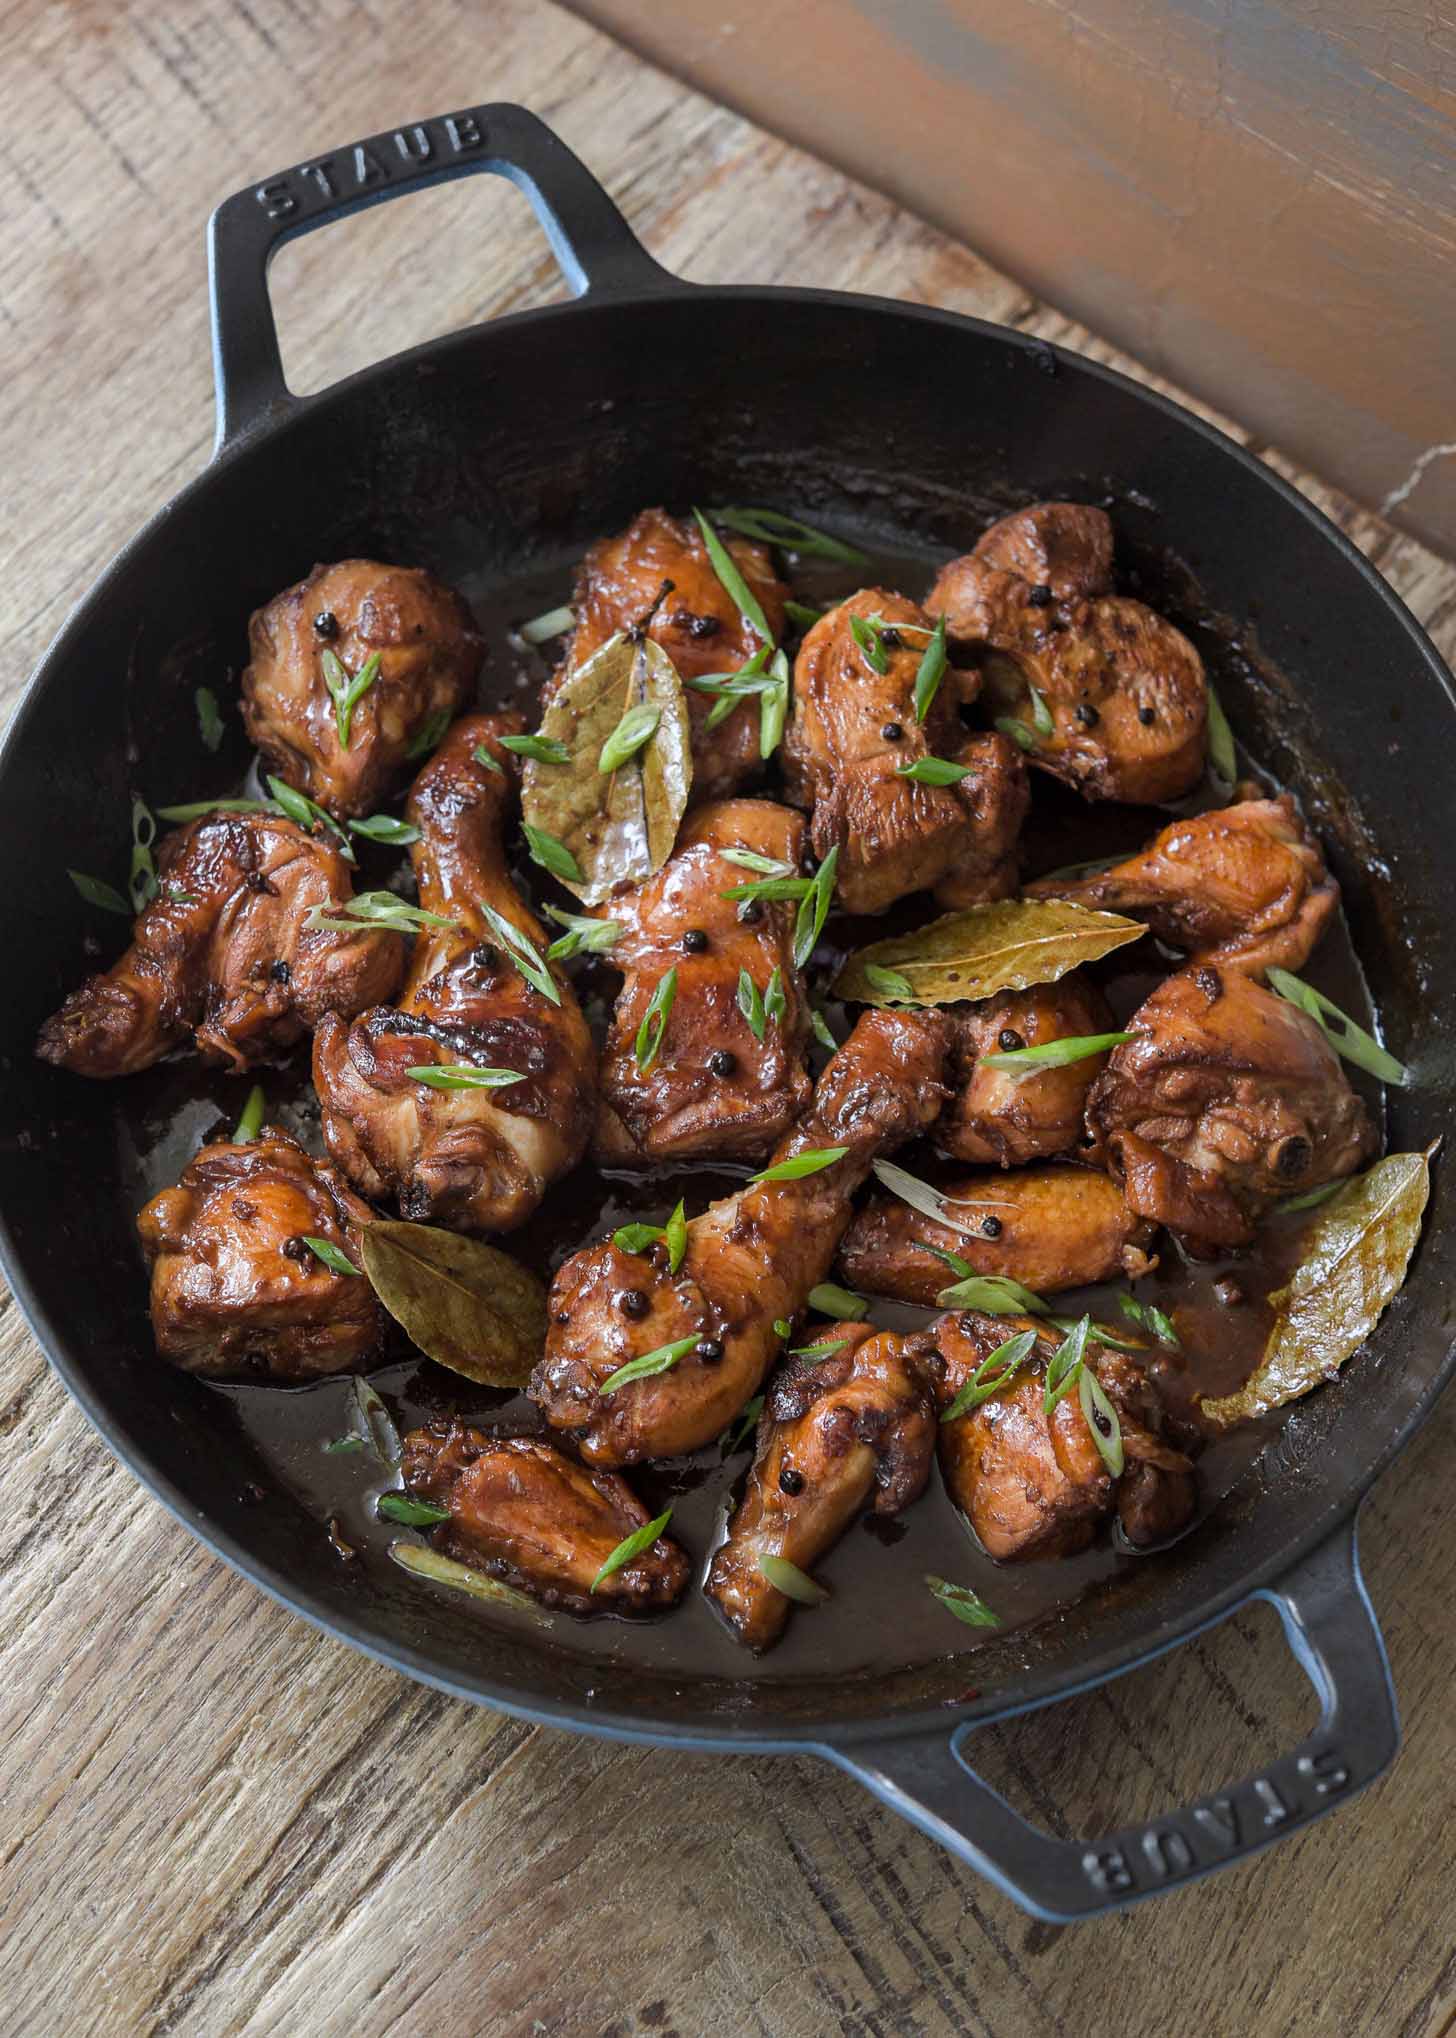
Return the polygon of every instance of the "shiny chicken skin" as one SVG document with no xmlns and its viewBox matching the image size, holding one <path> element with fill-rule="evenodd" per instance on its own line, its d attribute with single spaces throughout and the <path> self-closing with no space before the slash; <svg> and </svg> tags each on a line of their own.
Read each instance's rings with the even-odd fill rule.
<svg viewBox="0 0 1456 2038">
<path fill-rule="evenodd" d="M 749 1183 L 689 1222 L 683 1264 L 672 1274 L 664 1241 L 630 1254 L 607 1239 L 568 1258 L 553 1282 L 545 1353 L 529 1390 L 551 1426 L 573 1433 L 591 1462 L 618 1465 L 690 1452 L 714 1438 L 752 1396 L 782 1344 L 774 1320 L 795 1318 L 813 1287 L 825 1279 L 851 1212 L 851 1199 L 877 1158 L 924 1130 L 943 1100 L 944 1024 L 935 1013 L 866 1012 L 819 1078 L 808 1112 L 774 1152 L 775 1165 L 830 1147 L 847 1148 L 841 1160 L 793 1180 Z M 605 1381 L 628 1362 L 681 1342 L 688 1348 L 666 1369 L 603 1392 Z"/>
<path fill-rule="evenodd" d="M 811 1089 L 804 1063 L 810 1027 L 808 1002 L 793 957 L 793 902 L 732 902 L 722 894 L 758 876 L 722 856 L 725 848 L 755 852 L 798 870 L 806 831 L 801 815 L 768 801 L 740 799 L 702 805 L 685 819 L 673 856 L 655 876 L 604 909 L 624 930 L 610 952 L 610 963 L 625 973 L 600 1063 L 601 1106 L 596 1137 L 597 1159 L 616 1165 L 643 1165 L 696 1158 L 755 1160 L 767 1154 L 804 1109 Z M 637 1061 L 636 1040 L 656 990 L 671 970 L 676 970 L 676 990 L 657 1057 L 644 1070 Z M 768 1016 L 759 1041 L 738 1003 L 741 970 L 764 995 L 777 974 L 784 1004 L 780 1017 Z"/>
<path fill-rule="evenodd" d="M 842 1348 L 822 1359 L 797 1359 L 773 1381 L 759 1428 L 754 1462 L 724 1543 L 710 1564 L 705 1589 L 744 1645 L 761 1652 L 779 1638 L 793 1605 L 764 1575 L 759 1561 L 764 1556 L 785 1558 L 807 1574 L 867 1506 L 883 1516 L 898 1513 L 920 1496 L 927 1482 L 937 1436 L 936 1375 L 939 1361 L 932 1336 L 876 1335 L 868 1324 L 833 1323 L 816 1326 L 803 1336 L 806 1346 L 839 1340 Z"/>
<path fill-rule="evenodd" d="M 360 1267 L 360 1232 L 373 1215 L 327 1163 L 315 1159 L 281 1128 L 269 1124 L 249 1143 L 221 1141 L 203 1148 L 188 1164 L 176 1186 L 155 1196 L 137 1216 L 138 1233 L 151 1271 L 151 1316 L 158 1352 L 182 1368 L 207 1377 L 261 1377 L 277 1383 L 298 1383 L 366 1365 L 380 1355 L 386 1322 L 366 1277 L 331 1271 L 304 1241 L 319 1237 Z"/>
<path fill-rule="evenodd" d="M 999 994 L 979 1004 L 952 1008 L 953 1036 L 948 1078 L 952 1095 L 932 1134 L 941 1151 L 957 1160 L 1009 1168 L 1076 1149 L 1084 1137 L 1083 1116 L 1087 1092 L 1105 1064 L 1106 1054 L 1092 1055 L 1060 1067 L 1031 1068 L 1019 1073 L 985 1064 L 982 1056 L 1114 1031 L 1113 1017 L 1099 990 L 1081 971 L 1073 971 L 1056 982 Z"/>
<path fill-rule="evenodd" d="M 449 1510 L 450 1518 L 435 1529 L 431 1539 L 443 1553 L 531 1594 L 545 1605 L 579 1615 L 643 1613 L 670 1607 L 682 1596 L 691 1571 L 683 1550 L 665 1534 L 591 1590 L 594 1579 L 613 1550 L 651 1518 L 623 1479 L 613 1473 L 584 1469 L 542 1439 L 496 1436 L 454 1417 L 406 1434 L 402 1474 L 409 1493 Z"/>
<path fill-rule="evenodd" d="M 939 1426 L 939 1456 L 946 1487 L 990 1557 L 1006 1562 L 1071 1555 L 1088 1544 L 1115 1508 L 1126 1539 L 1140 1547 L 1165 1540 L 1186 1526 L 1195 1508 L 1197 1482 L 1189 1459 L 1162 1440 L 1159 1398 L 1132 1357 L 1089 1343 L 1086 1359 L 1117 1411 L 1124 1450 L 1124 1471 L 1114 1480 L 1099 1452 L 1075 1386 L 1045 1414 L 1045 1368 L 1063 1339 L 1032 1320 L 967 1312 L 941 1318 L 932 1328 L 944 1365 L 938 1387 L 943 1410 L 982 1362 L 1017 1333 L 1035 1329 L 1038 1345 L 1010 1382 L 978 1407 Z"/>
<path fill-rule="evenodd" d="M 577 1164 L 589 1138 L 595 1103 L 595 1051 L 567 978 L 551 966 L 556 1002 L 527 981 L 483 916 L 487 904 L 543 954 L 549 939 L 512 884 L 505 862 L 505 830 L 515 799 L 511 757 L 498 738 L 520 730 L 520 717 L 476 715 L 460 719 L 415 782 L 405 812 L 421 836 L 411 849 L 422 909 L 451 923 L 420 931 L 399 1005 L 378 1007 L 352 1023 L 325 1023 L 315 1037 L 313 1071 L 328 1150 L 355 1186 L 372 1199 L 396 1198 L 403 1216 L 473 1233 L 507 1231 L 529 1219 L 551 1183 Z M 503 1087 L 432 1088 L 407 1072 L 429 1064 L 516 1070 L 523 1080 Z M 473 753 L 482 746 L 498 768 L 481 764 Z"/>
<path fill-rule="evenodd" d="M 1003 735 L 966 732 L 957 708 L 977 682 L 949 669 L 922 725 L 914 717 L 913 690 L 931 625 L 923 610 L 899 594 L 863 589 L 827 613 L 806 634 L 796 660 L 792 709 L 783 744 L 786 796 L 812 812 L 811 841 L 816 860 L 838 847 L 837 902 L 848 913 L 877 913 L 913 891 L 935 889 L 942 904 L 952 908 L 1007 896 L 1017 888 L 1017 841 L 1030 796 L 1020 752 Z M 969 767 L 968 775 L 951 785 L 923 784 L 896 771 L 929 755 Z M 853 633 L 852 618 L 883 617 L 893 630 L 878 637 L 887 671 L 878 674 Z"/>
<path fill-rule="evenodd" d="M 1192 960 L 1260 971 L 1273 965 L 1297 972 L 1308 958 L 1336 910 L 1340 893 L 1290 794 L 1273 798 L 1253 797 L 1229 807 L 1169 824 L 1143 852 L 1103 872 L 1076 879 L 1045 879 L 1025 887 L 1029 896 L 1058 898 L 1143 919 L 1160 939 L 1189 952 Z"/>
<path fill-rule="evenodd" d="M 1345 1078 L 1338 1058 L 1313 1020 L 1239 970 L 1203 964 L 1166 979 L 1127 1022 L 1136 1038 L 1115 1050 L 1088 1098 L 1087 1127 L 1103 1142 L 1132 1209 L 1150 1222 L 1166 1224 L 1196 1250 L 1242 1245 L 1252 1237 L 1256 1221 L 1275 1201 L 1347 1176 L 1373 1155 L 1376 1143 L 1371 1119 Z"/>
<path fill-rule="evenodd" d="M 978 1275 L 1006 1275 L 1042 1296 L 1122 1276 L 1135 1279 L 1150 1270 L 1153 1227 L 1130 1210 L 1118 1185 L 1103 1172 L 1064 1164 L 1042 1164 L 1014 1172 L 960 1177 L 943 1185 L 943 1193 L 955 1203 L 958 1226 L 941 1223 L 883 1191 L 871 1197 L 849 1227 L 840 1249 L 840 1268 L 846 1282 L 860 1290 L 928 1307 L 958 1277 L 937 1253 L 954 1253 Z"/>
<path fill-rule="evenodd" d="M 1015 717 L 1034 740 L 1028 761 L 1095 799 L 1147 804 L 1175 800 L 1192 789 L 1202 775 L 1206 743 L 1207 690 L 1201 659 L 1183 633 L 1141 603 L 1111 593 L 1112 533 L 1105 511 L 1075 504 L 1047 502 L 1019 512 L 990 527 L 971 552 L 943 567 L 925 604 L 932 614 L 944 614 L 952 643 L 979 655 L 988 703 L 996 715 Z M 1049 736 L 1036 732 L 1029 686 L 1036 687 L 1055 726 Z"/>
<path fill-rule="evenodd" d="M 250 662 L 241 680 L 246 731 L 270 770 L 341 819 L 371 813 L 407 775 L 410 746 L 427 728 L 456 714 L 469 701 L 484 652 L 469 609 L 458 593 L 422 570 L 353 559 L 321 567 L 255 612 L 250 621 Z M 358 677 L 377 656 L 376 675 L 351 709 L 347 744 L 342 742 L 328 674 Z"/>
<path fill-rule="evenodd" d="M 682 681 L 737 671 L 761 646 L 716 574 L 697 525 L 655 508 L 642 511 L 624 533 L 599 541 L 585 555 L 572 597 L 576 622 L 567 652 L 566 667 L 581 666 L 613 636 L 651 616 L 647 633 L 668 653 Z M 750 696 L 711 731 L 706 726 L 717 698 L 688 686 L 695 793 L 701 798 L 729 793 L 761 772 L 758 699 Z M 767 548 L 725 531 L 721 538 L 763 611 L 775 643 L 782 637 L 788 588 L 779 578 Z M 665 582 L 671 582 L 671 590 L 659 601 Z"/>
<path fill-rule="evenodd" d="M 159 892 L 135 923 L 131 945 L 115 965 L 83 983 L 40 1030 L 36 1052 L 43 1060 L 94 1079 L 121 1076 L 147 1068 L 191 1038 L 204 1060 L 238 1073 L 281 1058 L 329 1013 L 350 1016 L 394 992 L 403 966 L 404 942 L 390 930 L 308 928 L 310 912 L 343 904 L 352 897 L 350 870 L 329 839 L 306 833 L 290 820 L 267 814 L 221 812 L 200 818 L 165 838 L 157 853 Z"/>
</svg>

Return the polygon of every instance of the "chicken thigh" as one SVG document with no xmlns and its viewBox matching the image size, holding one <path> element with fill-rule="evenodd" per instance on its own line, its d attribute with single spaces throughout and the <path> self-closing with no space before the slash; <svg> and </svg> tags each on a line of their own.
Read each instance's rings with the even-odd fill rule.
<svg viewBox="0 0 1456 2038">
<path fill-rule="evenodd" d="M 251 1142 L 215 1142 L 193 1156 L 176 1186 L 153 1197 L 136 1219 L 140 1240 L 151 1271 L 151 1316 L 158 1352 L 185 1370 L 209 1377 L 252 1377 L 291 1385 L 366 1364 L 380 1355 L 386 1320 L 365 1276 L 331 1269 L 306 1242 L 315 1237 L 360 1268 L 360 1232 L 373 1215 L 326 1163 L 313 1158 L 281 1128 L 269 1124 Z"/>
<path fill-rule="evenodd" d="M 1338 906 L 1339 890 L 1289 794 L 1256 798 L 1169 824 L 1143 852 L 1103 872 L 1072 879 L 1045 878 L 1024 888 L 1028 896 L 1057 898 L 1141 918 L 1160 939 L 1190 952 L 1191 959 L 1256 971 L 1275 965 L 1296 972 L 1309 956 Z"/>
<path fill-rule="evenodd" d="M 460 595 L 422 570 L 352 559 L 314 570 L 254 613 L 250 623 L 250 663 L 242 676 L 243 716 L 247 732 L 273 772 L 341 819 L 369 813 L 389 795 L 405 774 L 412 747 L 433 726 L 442 726 L 468 702 L 484 653 L 469 610 Z"/>
<path fill-rule="evenodd" d="M 818 1079 L 807 1114 L 775 1150 L 774 1167 L 806 1170 L 778 1180 L 754 1179 L 689 1222 L 682 1264 L 672 1272 L 665 1239 L 632 1253 L 607 1239 L 568 1258 L 553 1282 L 546 1349 L 528 1390 L 552 1426 L 573 1434 L 592 1463 L 618 1465 L 692 1451 L 716 1436 L 752 1396 L 783 1343 L 774 1323 L 793 1318 L 829 1270 L 855 1194 L 875 1158 L 913 1137 L 932 1120 L 943 1098 L 944 1024 L 936 1013 L 867 1011 Z M 649 1372 L 612 1384 L 620 1369 L 649 1357 L 658 1361 Z M 819 1155 L 843 1149 L 828 1165 L 815 1165 Z"/>
<path fill-rule="evenodd" d="M 1142 603 L 1110 593 L 1111 527 L 1104 511 L 1075 504 L 1046 502 L 993 524 L 972 551 L 943 567 L 925 605 L 932 614 L 944 614 L 952 643 L 979 654 L 987 700 L 995 714 L 1021 724 L 1031 764 L 1071 783 L 1088 798 L 1147 804 L 1171 801 L 1190 791 L 1203 773 L 1206 740 L 1207 691 L 1202 662 L 1188 638 Z M 1050 732 L 1036 724 L 1049 716 Z"/>
<path fill-rule="evenodd" d="M 811 811 L 811 843 L 817 859 L 838 847 L 837 898 L 849 913 L 877 913 L 912 891 L 931 888 L 948 908 L 1006 896 L 1016 890 L 1018 837 L 1029 799 L 1025 770 L 1016 747 L 1000 734 L 969 734 L 962 725 L 957 705 L 975 686 L 974 676 L 948 671 L 921 724 L 915 716 L 915 681 L 930 637 L 930 619 L 912 601 L 881 589 L 866 589 L 826 613 L 806 634 L 796 660 L 792 712 L 784 738 L 785 785 L 788 798 Z M 946 785 L 904 775 L 929 759 L 964 768 L 965 775 Z M 884 618 L 866 646 L 854 634 L 870 618 Z"/>
<path fill-rule="evenodd" d="M 418 1498 L 449 1509 L 449 1520 L 436 1527 L 432 1539 L 441 1552 L 525 1591 L 548 1606 L 579 1615 L 638 1613 L 669 1607 L 680 1598 L 690 1576 L 687 1556 L 664 1534 L 591 1589 L 602 1566 L 620 1543 L 646 1524 L 650 1517 L 622 1478 L 612 1473 L 585 1469 L 541 1439 L 495 1436 L 455 1417 L 409 1433 L 404 1440 L 403 1475 L 407 1489 Z"/>
<path fill-rule="evenodd" d="M 1115 1049 L 1088 1098 L 1087 1127 L 1105 1144 L 1132 1210 L 1150 1222 L 1166 1224 L 1196 1250 L 1241 1245 L 1252 1237 L 1257 1219 L 1275 1201 L 1347 1176 L 1372 1156 L 1376 1142 L 1369 1114 L 1344 1077 L 1338 1057 L 1313 1019 L 1239 970 L 1202 964 L 1166 979 L 1127 1022 L 1136 1038 Z"/>
<path fill-rule="evenodd" d="M 203 1059 L 238 1073 L 283 1056 L 329 1013 L 350 1016 L 393 992 L 404 963 L 401 935 L 385 928 L 310 927 L 310 918 L 353 897 L 349 868 L 330 838 L 309 834 L 289 820 L 267 813 L 218 812 L 200 818 L 165 838 L 158 851 L 159 891 L 135 922 L 131 946 L 112 968 L 85 981 L 40 1029 L 36 1051 L 41 1059 L 94 1079 L 126 1075 L 150 1066 L 191 1037 Z"/>
<path fill-rule="evenodd" d="M 324 1023 L 315 1037 L 313 1071 L 328 1150 L 352 1182 L 370 1198 L 395 1197 L 403 1216 L 473 1233 L 506 1231 L 529 1219 L 549 1185 L 578 1162 L 590 1135 L 595 1099 L 595 1054 L 586 1024 L 566 977 L 543 959 L 546 936 L 510 881 L 503 840 L 514 797 L 511 757 L 498 738 L 519 729 L 520 717 L 474 715 L 457 722 L 412 788 L 405 816 L 421 833 L 411 850 L 422 908 L 445 922 L 420 932 L 400 1004 L 373 1009 L 352 1023 Z M 514 1071 L 519 1081 L 481 1087 L 471 1070 Z M 410 1072 L 446 1069 L 445 1087 Z M 518 954 L 540 983 L 524 974 Z"/>
<path fill-rule="evenodd" d="M 1054 983 L 1000 993 L 982 1003 L 951 1008 L 953 1034 L 948 1079 L 952 1094 L 933 1135 L 939 1148 L 952 1158 L 984 1165 L 1017 1166 L 1074 1149 L 1083 1138 L 1085 1096 L 1107 1060 L 1105 1054 L 1090 1055 L 1062 1066 L 1032 1066 L 1016 1072 L 984 1063 L 982 1057 L 995 1052 L 1013 1052 L 1065 1039 L 1101 1035 L 1114 1029 L 1113 1017 L 1099 990 L 1083 972 L 1075 970 Z"/>
<path fill-rule="evenodd" d="M 867 1505 L 882 1516 L 898 1513 L 923 1493 L 935 1451 L 938 1356 L 931 1333 L 907 1337 L 874 1333 L 868 1324 L 834 1323 L 805 1333 L 806 1346 L 838 1342 L 841 1348 L 821 1358 L 799 1357 L 776 1377 L 768 1393 L 746 1491 L 730 1522 L 727 1540 L 712 1558 L 705 1589 L 743 1643 L 758 1652 L 772 1645 L 784 1628 L 793 1602 L 766 1577 L 760 1559 L 779 1557 L 808 1572 Z"/>
<path fill-rule="evenodd" d="M 698 527 L 655 508 L 642 511 L 622 534 L 595 543 L 582 561 L 573 596 L 575 624 L 562 670 L 582 665 L 614 635 L 651 616 L 646 632 L 666 651 L 683 682 L 738 671 L 761 646 L 717 575 Z M 694 789 L 699 798 L 729 793 L 761 771 L 759 701 L 750 695 L 714 728 L 707 727 L 715 697 L 688 686 Z M 761 608 L 775 644 L 782 636 L 788 587 L 779 579 L 768 548 L 725 532 L 723 542 Z"/>
</svg>

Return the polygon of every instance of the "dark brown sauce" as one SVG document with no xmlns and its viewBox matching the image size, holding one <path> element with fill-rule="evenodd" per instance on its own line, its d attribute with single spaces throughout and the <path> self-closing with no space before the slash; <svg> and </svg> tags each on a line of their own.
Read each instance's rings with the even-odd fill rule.
<svg viewBox="0 0 1456 2038">
<path fill-rule="evenodd" d="M 1120 1567 L 1159 1560 L 1125 1547 L 1112 1530 L 1084 1555 L 1048 1563 L 1000 1567 L 984 1555 L 933 1473 L 928 1492 L 892 1526 L 865 1517 L 815 1569 L 833 1597 L 813 1613 L 796 1612 L 783 1641 L 761 1661 L 743 1651 L 696 1588 L 675 1612 L 648 1623 L 550 1617 L 554 1641 L 577 1656 L 648 1663 L 670 1676 L 781 1681 L 870 1674 L 974 1650 L 982 1632 L 959 1625 L 920 1585 L 928 1572 L 974 1587 L 1011 1629 L 1058 1618 Z M 1273 1316 L 1265 1298 L 1296 1266 L 1311 1213 L 1271 1219 L 1250 1251 L 1226 1262 L 1192 1263 L 1166 1244 L 1157 1273 L 1138 1284 L 1138 1297 L 1177 1314 L 1183 1346 L 1162 1351 L 1153 1364 L 1174 1416 L 1192 1425 L 1198 1395 L 1232 1392 L 1254 1367 Z M 346 1376 L 296 1390 L 232 1384 L 216 1386 L 280 1492 L 293 1498 L 364 1567 L 388 1564 L 387 1548 L 403 1531 L 375 1517 L 375 1499 L 398 1480 L 368 1452 L 328 1453 L 326 1444 L 357 1429 L 352 1381 Z M 557 1187 L 527 1228 L 499 1242 L 547 1281 L 572 1252 L 632 1217 L 661 1222 L 681 1195 L 692 1215 L 750 1171 L 699 1166 L 645 1176 L 585 1166 Z M 183 1058 L 130 1081 L 141 1109 L 116 1120 L 123 1176 L 132 1210 L 175 1180 L 198 1146 L 230 1129 L 246 1091 Z M 505 581 L 462 581 L 490 650 L 480 692 L 483 706 L 517 706 L 531 719 L 556 646 L 531 652 L 510 635 L 516 624 L 567 599 L 574 561 Z M 1090 805 L 1040 774 L 1033 774 L 1033 807 L 1022 843 L 1027 878 L 1064 864 L 1136 849 L 1170 816 L 1162 811 Z M 696 1558 L 699 1581 L 750 1463 L 751 1437 L 729 1457 L 714 1445 L 688 1459 L 631 1470 L 630 1481 L 652 1513 L 673 1504 L 672 1533 Z M 413 1354 L 370 1375 L 402 1431 L 451 1410 L 504 1430 L 535 1429 L 538 1420 L 527 1399 L 478 1387 Z M 827 602 L 866 584 L 921 592 L 937 564 L 924 554 L 885 552 L 863 569 L 806 562 L 791 576 L 800 599 Z M 1199 1459 L 1200 1515 L 1209 1514 L 1270 1440 L 1267 1421 L 1212 1439 Z M 1327 935 L 1306 974 L 1364 1025 L 1373 1017 L 1364 978 L 1342 917 Z M 264 1072 L 269 1114 L 320 1151 L 317 1108 L 303 1054 L 289 1068 Z M 831 918 L 816 975 L 826 984 L 849 949 L 935 916 L 927 898 L 876 921 Z M 1120 1018 L 1130 1012 L 1176 962 L 1147 944 L 1095 971 Z M 619 979 L 606 964 L 585 960 L 574 981 L 599 1036 Z M 1119 1324 L 1118 1283 L 1057 1297 L 1057 1311 Z M 361 842 L 359 888 L 386 883 L 403 859 Z M 874 1320 L 892 1329 L 922 1325 L 935 1312 L 877 1301 Z M 462 1621 L 519 1623 L 463 1597 L 452 1601 Z M 914 1172 L 932 1173 L 937 1163 L 928 1144 L 897 1157 Z M 1232 1274 L 1246 1299 L 1220 1302 L 1214 1288 Z M 1380 1086 L 1350 1071 L 1378 1116 Z M 842 1040 L 853 1016 L 829 1004 L 830 1022 Z M 145 1340 L 145 1280 L 138 1260 L 139 1336 Z M 541 890 L 522 859 L 515 874 L 530 896 Z M 1185 813 L 1219 803 L 1210 793 L 1182 803 Z M 1216 677 L 1218 652 L 1199 641 Z"/>
</svg>

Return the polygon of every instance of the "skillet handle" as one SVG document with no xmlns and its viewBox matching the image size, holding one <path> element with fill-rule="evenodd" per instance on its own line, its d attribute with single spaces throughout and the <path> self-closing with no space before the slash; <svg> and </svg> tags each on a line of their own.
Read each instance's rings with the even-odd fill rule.
<svg viewBox="0 0 1456 2038">
<path fill-rule="evenodd" d="M 1360 1575 L 1353 1519 L 1274 1587 L 1258 1594 L 1278 1608 L 1291 1649 L 1313 1685 L 1322 1709 L 1316 1729 L 1293 1752 L 1219 1793 L 1154 1820 L 1086 1842 L 1058 1840 L 1030 1825 L 971 1769 L 961 1746 L 977 1723 L 966 1723 L 947 1738 L 910 1738 L 821 1750 L 880 1798 L 1043 1920 L 1071 1922 L 1120 1908 L 1251 1855 L 1346 1800 L 1377 1778 L 1397 1753 L 1401 1728 L 1382 1638 Z"/>
<path fill-rule="evenodd" d="M 271 258 L 284 241 L 413 190 L 484 172 L 505 176 L 527 195 L 574 296 L 602 297 L 684 287 L 642 248 L 606 191 L 547 126 L 524 107 L 503 103 L 475 107 L 373 135 L 283 171 L 224 201 L 209 220 L 208 247 L 218 452 L 293 400 L 286 387 L 266 279 Z"/>
</svg>

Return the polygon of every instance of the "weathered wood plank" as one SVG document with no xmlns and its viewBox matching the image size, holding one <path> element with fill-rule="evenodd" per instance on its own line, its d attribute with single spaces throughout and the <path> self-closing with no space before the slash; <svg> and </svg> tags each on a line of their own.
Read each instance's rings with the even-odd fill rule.
<svg viewBox="0 0 1456 2038">
<path fill-rule="evenodd" d="M 1035 1925 L 841 1778 L 809 1761 L 719 1760 L 592 1743 L 469 1709 L 414 1687 L 316 1634 L 213 1561 L 113 1463 L 51 1378 L 11 1304 L 0 1320 L 0 1438 L 9 1500 L 0 1523 L 0 2030 L 44 2034 L 470 2031 L 524 2033 L 1023 2034 L 1200 2029 L 1441 2031 L 1456 2005 L 1446 1890 L 1456 1854 L 1446 1719 L 1456 1649 L 1443 1610 L 1455 1409 L 1445 1410 L 1376 1493 L 1365 1550 L 1407 1716 L 1407 1750 L 1393 1776 L 1358 1804 L 1253 1867 L 1160 1906 L 1069 1935 Z M 953 305 L 1108 352 L 915 220 L 651 72 L 557 9 L 514 0 L 489 12 L 427 0 L 414 15 L 408 77 L 400 84 L 384 13 L 353 0 L 169 0 L 144 10 L 12 0 L 1 12 L 0 135 L 12 135 L 0 197 L 0 291 L 8 367 L 0 386 L 5 704 L 68 605 L 141 518 L 203 460 L 211 436 L 199 226 L 206 207 L 234 186 L 341 138 L 491 92 L 533 102 L 599 170 L 660 258 L 701 280 L 805 280 Z M 986 1770 L 1017 1802 L 1059 1830 L 1088 1831 L 1230 1778 L 1298 1731 L 1309 1702 L 1266 1614 L 1249 1615 L 1119 1686 L 985 1736 Z M 459 185 L 298 245 L 277 270 L 290 370 L 305 387 L 437 329 L 531 300 L 556 286 L 525 208 L 506 191 Z M 1456 652 L 1456 572 L 1297 475 L 1339 519 Z"/>
</svg>

